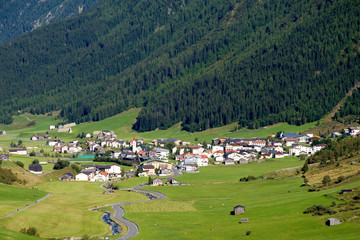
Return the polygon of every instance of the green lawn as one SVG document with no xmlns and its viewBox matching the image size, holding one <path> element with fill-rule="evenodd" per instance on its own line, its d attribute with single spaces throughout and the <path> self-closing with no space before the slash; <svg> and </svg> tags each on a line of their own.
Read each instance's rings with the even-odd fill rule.
<svg viewBox="0 0 360 240">
<path fill-rule="evenodd" d="M 52 193 L 52 195 L 37 205 L 15 215 L 10 218 L 0 220 L 0 226 L 15 231 L 20 231 L 21 228 L 27 228 L 31 226 L 35 226 L 39 232 L 41 237 L 66 237 L 75 236 L 80 237 L 85 235 L 94 236 L 107 235 L 109 232 L 109 227 L 101 219 L 102 213 L 88 210 L 93 207 L 140 199 L 145 199 L 145 197 L 135 193 L 118 191 L 113 195 L 105 195 L 101 192 L 105 191 L 99 187 L 100 183 L 74 182 L 64 182 L 54 181 L 39 184 L 36 186 L 38 189 Z"/>
<path fill-rule="evenodd" d="M 8 185 L 0 184 L 0 218 L 10 213 L 14 212 L 18 209 L 21 209 L 29 205 L 33 204 L 36 200 L 40 199 L 46 195 L 48 194 L 44 191 L 35 189 L 31 189 L 19 187 L 12 186 Z"/>
<path fill-rule="evenodd" d="M 300 161 L 287 158 L 259 164 L 252 164 L 236 166 L 214 166 L 201 168 L 199 174 L 187 174 L 177 178 L 182 182 L 190 183 L 190 186 L 179 186 L 145 187 L 148 189 L 162 192 L 168 195 L 167 199 L 151 202 L 138 203 L 125 206 L 126 217 L 136 222 L 140 228 L 140 234 L 134 239 L 325 239 L 358 239 L 360 232 L 359 224 L 350 222 L 338 226 L 330 227 L 325 226 L 324 223 L 328 216 L 316 217 L 302 213 L 306 208 L 315 204 L 330 205 L 334 199 L 324 196 L 326 193 L 338 191 L 342 188 L 353 187 L 360 184 L 359 182 L 325 191 L 315 192 L 307 192 L 307 188 L 301 187 L 302 179 L 297 178 L 282 180 L 260 180 L 249 182 L 238 182 L 239 178 L 250 175 L 259 176 L 279 168 L 301 165 Z M 240 204 L 246 206 L 246 214 L 234 216 L 229 214 L 233 207 Z M 248 217 L 251 222 L 239 224 L 242 217 Z M 250 236 L 245 236 L 245 231 L 251 231 Z"/>
</svg>

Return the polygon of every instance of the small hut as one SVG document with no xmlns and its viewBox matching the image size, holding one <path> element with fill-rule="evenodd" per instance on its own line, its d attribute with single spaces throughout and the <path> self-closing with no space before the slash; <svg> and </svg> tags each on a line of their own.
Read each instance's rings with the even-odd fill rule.
<svg viewBox="0 0 360 240">
<path fill-rule="evenodd" d="M 341 224 L 340 220 L 336 218 L 330 218 L 326 221 L 326 225 L 328 226 L 332 226 Z"/>
<path fill-rule="evenodd" d="M 235 206 L 233 211 L 231 213 L 232 215 L 236 215 L 240 214 L 245 213 L 245 206 L 240 205 L 236 205 L 238 206 Z"/>
</svg>

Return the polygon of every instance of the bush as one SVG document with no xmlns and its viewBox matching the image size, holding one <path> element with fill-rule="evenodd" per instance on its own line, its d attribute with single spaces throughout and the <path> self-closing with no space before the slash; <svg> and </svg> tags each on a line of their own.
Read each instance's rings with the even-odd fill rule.
<svg viewBox="0 0 360 240">
<path fill-rule="evenodd" d="M 338 184 L 339 183 L 340 183 L 345 180 L 345 177 L 343 176 L 339 176 L 337 180 L 334 182 Z"/>
<path fill-rule="evenodd" d="M 36 159 L 32 161 L 32 164 L 39 164 L 39 160 L 37 159 Z"/>
<path fill-rule="evenodd" d="M 240 178 L 240 180 L 238 181 L 243 182 L 252 181 L 257 180 L 257 178 L 251 175 L 250 175 L 247 177 Z"/>
<path fill-rule="evenodd" d="M 24 168 L 24 163 L 20 161 L 16 161 L 16 164 L 21 167 Z"/>
<path fill-rule="evenodd" d="M 320 216 L 325 214 L 329 214 L 331 215 L 336 213 L 336 211 L 331 209 L 330 207 L 326 207 L 321 205 L 314 205 L 312 206 L 307 208 L 303 213 L 306 214 L 312 213 L 312 215 L 315 215 Z"/>
<path fill-rule="evenodd" d="M 56 164 L 54 165 L 53 169 L 56 170 L 62 169 L 69 166 L 70 165 L 69 161 L 63 160 L 58 160 Z"/>
<path fill-rule="evenodd" d="M 35 227 L 29 227 L 28 229 L 24 228 L 23 228 L 19 231 L 24 234 L 28 234 L 27 235 L 39 237 L 39 233 L 38 235 L 37 230 Z"/>
<path fill-rule="evenodd" d="M 80 173 L 81 171 L 81 167 L 77 164 L 71 164 L 72 169 L 75 171 L 77 172 L 75 173 Z"/>
<path fill-rule="evenodd" d="M 325 186 L 329 185 L 331 183 L 331 179 L 329 175 L 328 175 L 324 176 L 324 177 L 322 181 L 322 184 Z"/>
<path fill-rule="evenodd" d="M 2 183 L 10 185 L 14 182 L 18 180 L 16 176 L 17 175 L 14 175 L 10 169 L 6 169 L 0 168 L 0 183 Z"/>
</svg>

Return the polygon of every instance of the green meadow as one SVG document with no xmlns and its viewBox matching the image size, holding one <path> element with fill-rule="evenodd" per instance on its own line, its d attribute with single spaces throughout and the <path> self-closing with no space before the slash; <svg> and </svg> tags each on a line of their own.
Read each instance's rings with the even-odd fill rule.
<svg viewBox="0 0 360 240">
<path fill-rule="evenodd" d="M 56 120 L 53 116 L 39 115 L 23 114 L 23 116 L 16 116 L 12 125 L 0 125 L 0 130 L 6 130 L 7 134 L 24 139 L 29 139 L 32 135 L 36 134 L 40 135 L 48 133 L 53 138 L 57 137 L 64 141 L 71 141 L 75 139 L 77 135 L 83 132 L 88 133 L 100 130 L 113 130 L 122 140 L 130 140 L 134 137 L 141 138 L 148 142 L 158 138 L 174 138 L 195 143 L 195 137 L 199 141 L 205 141 L 210 142 L 214 138 L 220 137 L 239 138 L 266 137 L 271 134 L 275 134 L 280 131 L 289 132 L 302 132 L 316 126 L 316 122 L 305 124 L 301 126 L 296 126 L 285 123 L 281 123 L 253 130 L 244 128 L 239 130 L 236 123 L 225 126 L 198 132 L 190 133 L 185 131 L 181 131 L 180 123 L 166 130 L 156 130 L 148 132 L 143 132 L 139 133 L 131 129 L 141 109 L 130 109 L 130 110 L 106 119 L 96 122 L 82 123 L 72 128 L 73 133 L 59 133 L 55 130 L 49 131 L 49 125 L 55 125 L 62 120 Z M 36 141 L 23 143 L 27 146 L 41 147 L 47 149 L 45 145 L 46 141 Z M 27 118 L 36 121 L 36 125 L 31 127 L 26 127 Z M 9 138 L 0 135 L 0 147 L 2 142 L 8 142 Z M 17 140 L 12 141 L 17 142 Z"/>
<path fill-rule="evenodd" d="M 330 205 L 334 199 L 324 195 L 337 193 L 342 188 L 358 186 L 360 182 L 353 183 L 345 186 L 318 192 L 308 192 L 306 187 L 300 187 L 302 178 L 293 178 L 282 180 L 258 180 L 250 182 L 239 182 L 239 178 L 250 175 L 259 176 L 276 169 L 300 165 L 300 161 L 285 159 L 265 163 L 233 166 L 213 166 L 200 168 L 200 174 L 186 174 L 177 178 L 182 182 L 191 184 L 187 186 L 167 186 L 157 187 L 149 186 L 144 189 L 159 191 L 167 195 L 168 199 L 150 202 L 143 202 L 125 206 L 126 217 L 137 223 L 140 228 L 140 234 L 134 239 L 358 239 L 360 232 L 359 222 L 348 222 L 338 226 L 329 227 L 324 224 L 328 216 L 316 217 L 302 213 L 306 208 L 315 204 Z M 246 206 L 245 214 L 233 216 L 230 212 L 236 204 Z M 249 223 L 240 223 L 241 218 L 249 218 Z M 245 235 L 247 231 L 251 231 L 249 235 Z"/>
<path fill-rule="evenodd" d="M 99 183 L 75 182 L 63 182 L 55 181 L 51 182 L 44 182 L 35 186 L 42 192 L 48 192 L 53 194 L 38 204 L 24 211 L 18 213 L 9 218 L 0 220 L 0 227 L 4 227 L 13 231 L 19 232 L 21 228 L 36 227 L 41 237 L 51 238 L 52 237 L 80 237 L 85 235 L 92 236 L 107 236 L 110 232 L 110 228 L 101 219 L 102 213 L 95 211 L 91 211 L 88 209 L 98 206 L 141 199 L 145 199 L 145 197 L 135 193 L 119 191 L 112 195 L 104 195 Z M 10 197 L 15 201 L 18 197 Z"/>
<path fill-rule="evenodd" d="M 1 218 L 6 215 L 16 211 L 17 209 L 21 209 L 29 205 L 33 204 L 37 200 L 47 195 L 48 194 L 44 191 L 36 189 L 31 189 L 13 186 L 8 185 L 0 184 L 0 218 Z"/>
</svg>

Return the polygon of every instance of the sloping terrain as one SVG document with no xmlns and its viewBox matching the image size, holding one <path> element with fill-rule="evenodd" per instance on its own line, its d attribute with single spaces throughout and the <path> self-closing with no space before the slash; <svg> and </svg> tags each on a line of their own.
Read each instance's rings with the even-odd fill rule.
<svg viewBox="0 0 360 240">
<path fill-rule="evenodd" d="M 24 33 L 48 24 L 52 22 L 76 15 L 88 10 L 98 4 L 102 0 L 93 0 L 91 1 L 79 0 L 6 0 L 0 0 L 0 45 L 5 43 L 19 36 Z"/>
<path fill-rule="evenodd" d="M 181 121 L 184 130 L 197 131 L 237 122 L 242 126 L 254 128 L 284 121 L 297 125 L 318 120 L 333 108 L 355 84 L 359 75 L 359 50 L 348 51 L 349 45 L 359 43 L 359 30 L 360 2 L 353 0 L 323 1 L 317 0 L 305 1 L 248 1 L 242 0 L 224 1 L 182 1 L 170 0 L 158 2 L 141 0 L 135 1 L 106 1 L 94 10 L 80 16 L 36 30 L 0 48 L 0 82 L 3 87 L 0 91 L 0 122 L 8 123 L 12 121 L 11 113 L 19 109 L 33 113 L 44 113 L 55 110 L 62 110 L 60 115 L 70 121 L 83 122 L 91 120 L 97 121 L 124 111 L 132 107 L 143 107 L 134 126 L 137 131 L 165 129 Z"/>
</svg>

